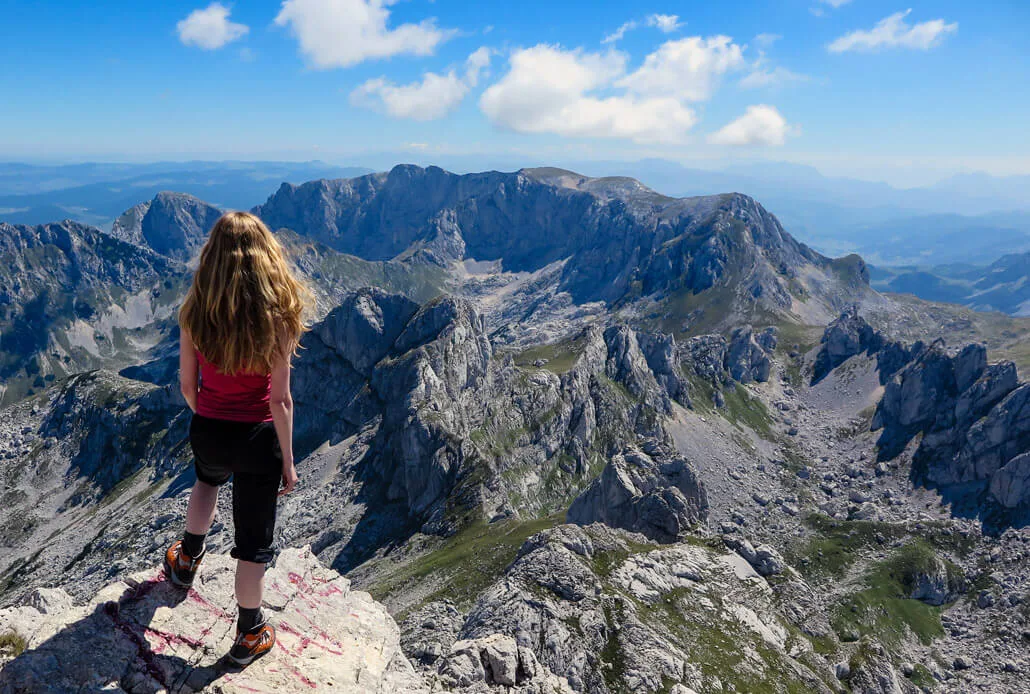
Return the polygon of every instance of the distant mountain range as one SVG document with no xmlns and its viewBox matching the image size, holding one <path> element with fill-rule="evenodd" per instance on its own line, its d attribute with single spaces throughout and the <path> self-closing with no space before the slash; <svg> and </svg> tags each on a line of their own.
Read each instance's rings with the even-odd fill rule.
<svg viewBox="0 0 1030 694">
<path fill-rule="evenodd" d="M 1030 316 L 1030 252 L 1007 255 L 986 267 L 957 264 L 925 268 L 907 267 L 873 268 L 871 273 L 873 286 L 881 291 L 912 294 L 926 300 L 961 304 L 982 311 L 999 311 L 1018 316 Z"/>
<path fill-rule="evenodd" d="M 264 200 L 284 181 L 301 182 L 322 177 L 348 177 L 368 173 L 369 169 L 357 167 L 341 167 L 318 162 L 162 162 L 150 164 L 84 164 L 52 166 L 0 163 L 0 220 L 13 224 L 39 224 L 68 219 L 107 228 L 118 215 L 143 200 L 150 199 L 160 192 L 172 190 L 193 195 L 225 209 L 249 209 Z"/>
<path fill-rule="evenodd" d="M 997 177 L 984 174 L 962 174 L 923 188 L 899 189 L 883 183 L 825 176 L 813 167 L 779 162 L 738 164 L 719 170 L 693 168 L 658 158 L 634 162 L 570 161 L 565 166 L 595 177 L 632 176 L 656 191 L 676 198 L 739 192 L 757 198 L 797 238 L 826 255 L 858 253 L 875 265 L 936 265 L 956 262 L 989 263 L 1006 254 L 1030 250 L 1030 189 L 1026 176 Z M 121 212 L 167 189 L 190 194 L 223 209 L 248 209 L 264 201 L 284 181 L 299 183 L 312 180 L 349 178 L 373 171 L 361 166 L 338 166 L 317 162 L 171 162 L 147 164 L 82 164 L 59 166 L 0 164 L 0 221 L 18 224 L 41 224 L 67 218 L 106 229 Z M 367 155 L 368 163 L 382 170 L 399 161 L 439 164 L 453 171 L 516 170 L 523 166 L 512 160 L 472 156 L 422 155 L 410 151 Z"/>
</svg>

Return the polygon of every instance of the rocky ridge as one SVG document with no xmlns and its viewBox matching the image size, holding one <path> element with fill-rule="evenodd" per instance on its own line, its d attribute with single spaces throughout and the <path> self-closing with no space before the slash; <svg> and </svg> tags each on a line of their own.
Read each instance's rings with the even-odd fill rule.
<svg viewBox="0 0 1030 694">
<path fill-rule="evenodd" d="M 222 210 L 190 195 L 171 192 L 160 192 L 151 201 L 138 204 L 125 212 L 114 221 L 109 233 L 116 238 L 137 245 L 147 247 L 160 254 L 184 262 L 191 261 L 203 244 L 209 231 L 222 214 Z"/>
<path fill-rule="evenodd" d="M 635 182 L 590 179 L 570 172 L 528 169 L 513 173 L 489 172 L 459 176 L 435 167 L 396 166 L 391 172 L 333 181 L 314 181 L 298 186 L 286 184 L 255 211 L 273 228 L 287 228 L 340 251 L 372 260 L 399 259 L 448 266 L 462 260 L 500 261 L 506 273 L 536 273 L 556 266 L 552 281 L 534 291 L 566 293 L 574 304 L 631 302 L 643 297 L 697 294 L 716 289 L 731 295 L 734 308 L 757 305 L 776 313 L 836 311 L 842 294 L 867 294 L 868 273 L 823 257 L 793 239 L 754 199 L 739 194 L 681 199 L 664 197 Z M 465 290 L 477 293 L 491 291 L 478 277 Z M 533 322 L 545 319 L 549 313 L 537 305 Z M 519 322 L 528 322 L 524 311 Z"/>
<path fill-rule="evenodd" d="M 32 227 L 0 224 L 0 378 L 0 402 L 9 403 L 37 391 L 61 377 L 101 366 L 126 365 L 138 360 L 160 337 L 163 322 L 170 316 L 185 287 L 185 268 L 175 261 L 73 221 Z"/>
<path fill-rule="evenodd" d="M 918 436 L 918 441 L 910 454 L 912 479 L 920 484 L 932 486 L 953 499 L 963 513 L 983 513 L 990 523 L 1004 525 L 1026 515 L 1030 502 L 1025 453 L 1030 444 L 1030 385 L 1019 382 L 1015 365 L 1008 361 L 988 364 L 986 347 L 975 343 L 950 353 L 941 341 L 906 345 L 886 339 L 851 308 L 827 328 L 815 364 L 814 379 L 862 352 L 875 358 L 880 381 L 885 387 L 870 424 L 872 431 L 882 430 L 877 442 L 880 461 L 898 458 Z"/>
</svg>

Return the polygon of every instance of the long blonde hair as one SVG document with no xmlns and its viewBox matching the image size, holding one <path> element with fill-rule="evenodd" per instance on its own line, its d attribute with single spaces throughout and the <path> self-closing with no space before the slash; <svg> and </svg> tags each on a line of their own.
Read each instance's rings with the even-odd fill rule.
<svg viewBox="0 0 1030 694">
<path fill-rule="evenodd" d="M 248 212 L 229 212 L 216 222 L 203 248 L 191 287 L 179 312 L 179 324 L 205 358 L 225 373 L 270 373 L 279 360 L 295 354 L 305 328 L 301 317 L 312 296 L 307 288 L 292 275 L 278 241 L 260 219 Z"/>
</svg>

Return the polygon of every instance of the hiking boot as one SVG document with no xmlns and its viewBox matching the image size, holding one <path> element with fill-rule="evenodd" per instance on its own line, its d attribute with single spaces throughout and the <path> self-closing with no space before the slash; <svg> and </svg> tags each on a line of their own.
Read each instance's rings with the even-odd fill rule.
<svg viewBox="0 0 1030 694">
<path fill-rule="evenodd" d="M 266 623 L 262 624 L 247 632 L 238 631 L 234 643 L 227 656 L 229 660 L 240 666 L 247 666 L 255 660 L 269 652 L 275 644 L 276 639 L 274 627 Z"/>
<path fill-rule="evenodd" d="M 192 586 L 197 571 L 206 551 L 201 553 L 198 557 L 192 558 L 184 553 L 181 541 L 176 541 L 165 553 L 164 566 L 167 577 L 177 586 L 188 588 Z"/>
</svg>

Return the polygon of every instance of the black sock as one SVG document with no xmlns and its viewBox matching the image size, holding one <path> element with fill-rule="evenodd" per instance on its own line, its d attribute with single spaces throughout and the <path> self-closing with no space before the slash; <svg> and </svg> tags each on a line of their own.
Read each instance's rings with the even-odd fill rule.
<svg viewBox="0 0 1030 694">
<path fill-rule="evenodd" d="M 238 628 L 241 632 L 249 632 L 253 630 L 264 623 L 264 618 L 260 607 L 256 608 L 245 608 L 239 605 L 239 615 L 237 624 Z"/>
<path fill-rule="evenodd" d="M 182 543 L 182 550 L 189 558 L 197 558 L 204 550 L 204 544 L 206 535 L 200 534 L 195 534 L 185 531 Z"/>
</svg>

